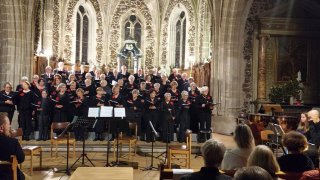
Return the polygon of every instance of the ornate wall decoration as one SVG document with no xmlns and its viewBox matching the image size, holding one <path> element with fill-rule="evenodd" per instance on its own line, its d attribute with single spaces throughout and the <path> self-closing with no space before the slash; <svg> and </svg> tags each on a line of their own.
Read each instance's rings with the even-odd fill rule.
<svg viewBox="0 0 320 180">
<path fill-rule="evenodd" d="M 190 55 L 194 54 L 195 50 L 195 21 L 194 10 L 190 1 L 191 0 L 170 0 L 168 7 L 165 14 L 163 23 L 162 28 L 163 26 L 162 35 L 162 42 L 161 44 L 162 48 L 161 63 L 162 65 L 166 65 L 167 61 L 168 49 L 169 42 L 168 44 L 168 31 L 169 19 L 172 12 L 172 11 L 176 5 L 180 3 L 184 5 L 186 8 L 188 13 L 189 21 L 190 27 L 189 25 L 188 33 L 189 37 L 188 39 L 189 49 Z"/>
<path fill-rule="evenodd" d="M 145 24 L 144 29 L 144 44 L 145 50 L 143 50 L 143 53 L 145 53 L 145 59 L 144 63 L 147 68 L 152 68 L 154 58 L 155 54 L 154 50 L 155 44 L 154 36 L 154 32 L 152 28 L 152 17 L 147 6 L 144 2 L 143 0 L 121 0 L 117 6 L 111 22 L 111 26 L 110 45 L 109 44 L 111 62 L 111 66 L 116 67 L 117 63 L 117 51 L 119 47 L 121 42 L 120 41 L 121 26 L 120 22 L 121 16 L 131 9 L 138 9 L 144 17 Z"/>
<path fill-rule="evenodd" d="M 200 8 L 200 16 L 199 20 L 200 18 L 199 34 L 199 60 L 202 61 L 203 55 L 203 47 L 204 37 L 205 25 L 206 15 L 205 17 L 206 11 L 206 6 L 207 8 L 206 1 L 201 1 Z"/>
<path fill-rule="evenodd" d="M 55 56 L 57 56 L 59 51 L 59 35 L 60 19 L 60 7 L 59 0 L 54 0 L 53 15 L 54 15 L 53 22 L 53 33 L 52 54 Z"/>
<path fill-rule="evenodd" d="M 65 60 L 70 63 L 72 53 L 71 48 L 72 50 L 72 22 L 72 18 L 75 6 L 77 4 L 78 0 L 70 0 L 68 4 L 66 21 L 65 24 L 65 49 L 64 47 Z M 96 18 L 97 24 L 98 26 L 96 31 L 97 35 L 96 42 L 97 42 L 96 47 L 97 52 L 96 59 L 96 63 L 100 65 L 103 51 L 103 43 L 102 39 L 103 33 L 103 22 L 100 7 L 98 1 L 99 0 L 90 0 L 95 10 L 96 14 Z"/>
<path fill-rule="evenodd" d="M 35 3 L 34 20 L 34 26 L 35 30 L 34 35 L 34 52 L 36 52 L 39 45 L 40 33 L 40 24 L 41 12 L 40 14 L 41 10 L 41 2 L 39 1 L 36 2 L 38 3 Z"/>
<path fill-rule="evenodd" d="M 244 104 L 244 108 L 245 110 L 249 110 L 250 105 L 250 101 L 252 100 L 253 93 L 252 70 L 253 48 L 254 32 L 254 28 L 256 25 L 256 17 L 261 13 L 274 7 L 272 0 L 254 0 L 247 19 L 245 29 L 246 34 L 246 38 L 243 51 L 244 59 L 246 63 L 245 68 L 245 80 L 243 84 L 242 89 L 245 94 Z"/>
</svg>

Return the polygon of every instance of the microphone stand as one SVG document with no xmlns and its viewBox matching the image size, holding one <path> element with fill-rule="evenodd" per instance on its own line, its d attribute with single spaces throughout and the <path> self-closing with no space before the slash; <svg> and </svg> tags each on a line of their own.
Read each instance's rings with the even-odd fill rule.
<svg viewBox="0 0 320 180">
<path fill-rule="evenodd" d="M 154 144 L 154 136 L 155 134 L 158 138 L 158 134 L 154 128 L 154 127 L 151 121 L 149 119 L 149 126 L 151 127 L 153 134 L 152 132 L 152 136 L 151 139 L 152 137 L 151 145 L 152 149 L 151 150 L 151 165 L 146 167 L 141 170 L 144 171 L 151 170 L 155 169 L 153 170 L 158 170 L 158 168 L 154 167 L 153 164 L 153 160 Z"/>
</svg>

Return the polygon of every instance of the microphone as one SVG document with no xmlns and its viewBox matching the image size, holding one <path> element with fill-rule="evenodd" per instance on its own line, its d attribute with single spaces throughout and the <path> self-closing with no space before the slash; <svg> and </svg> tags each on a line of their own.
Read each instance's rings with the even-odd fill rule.
<svg viewBox="0 0 320 180">
<path fill-rule="evenodd" d="M 149 124 L 152 130 L 156 137 L 159 137 L 159 134 L 155 129 L 151 121 L 149 121 Z"/>
</svg>

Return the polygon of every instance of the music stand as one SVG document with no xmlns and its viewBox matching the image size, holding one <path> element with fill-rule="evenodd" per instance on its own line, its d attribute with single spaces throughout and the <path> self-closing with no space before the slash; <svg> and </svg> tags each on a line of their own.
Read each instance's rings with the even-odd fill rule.
<svg viewBox="0 0 320 180">
<path fill-rule="evenodd" d="M 58 172 L 63 172 L 69 176 L 71 175 L 69 165 L 69 137 L 70 135 L 66 133 L 69 133 L 74 125 L 74 123 L 70 123 L 58 136 L 54 137 L 54 139 L 57 139 L 61 137 L 66 134 L 67 134 L 67 160 L 66 169 L 61 171 L 55 171 Z"/>
<path fill-rule="evenodd" d="M 154 167 L 153 164 L 153 159 L 154 155 L 153 157 L 154 147 L 154 143 L 153 138 L 154 140 L 154 134 L 157 138 L 159 136 L 157 131 L 155 129 L 151 121 L 149 121 L 149 126 L 151 127 L 152 131 L 152 135 L 151 139 L 152 139 L 151 143 L 152 147 L 151 152 L 151 162 L 150 166 L 148 166 L 141 170 L 145 171 L 150 170 L 151 170 L 155 169 L 153 170 L 158 170 L 158 168 Z"/>
<path fill-rule="evenodd" d="M 281 142 L 280 141 L 282 137 L 285 133 L 281 126 L 277 124 L 271 123 L 270 124 L 269 122 L 268 127 L 272 132 L 273 130 L 274 135 L 272 139 L 271 137 L 271 142 L 276 145 L 276 149 L 280 148 L 278 147 L 280 146 L 284 153 L 285 155 L 286 153 L 286 152 Z"/>
<path fill-rule="evenodd" d="M 108 127 L 107 129 L 108 133 L 108 137 L 110 134 L 110 121 L 111 121 L 110 119 L 108 120 L 107 117 L 108 118 L 114 117 L 113 116 L 113 106 L 101 106 L 100 113 L 100 117 L 102 118 L 106 118 L 108 121 Z M 112 165 L 109 164 L 109 160 L 110 146 L 110 138 L 106 138 L 108 139 L 107 142 L 107 161 L 105 166 L 108 167 Z"/>
<path fill-rule="evenodd" d="M 126 113 L 125 108 L 114 108 L 114 118 L 115 122 L 112 127 L 111 125 L 110 127 L 110 131 L 111 129 L 112 133 L 116 132 L 116 136 L 115 139 L 117 139 L 119 138 L 119 135 L 120 131 L 127 131 L 127 129 L 128 123 L 125 123 L 125 121 L 122 121 L 125 116 L 126 118 Z M 110 162 L 114 165 L 112 166 L 119 166 L 121 165 L 119 161 L 119 140 L 118 140 L 117 141 L 116 161 Z"/>
<path fill-rule="evenodd" d="M 93 121 L 87 118 L 81 117 L 75 117 L 73 121 L 74 121 L 74 127 L 83 127 L 81 128 L 85 131 L 89 129 L 88 128 L 93 128 L 96 121 L 97 120 Z M 88 157 L 86 153 L 85 152 L 85 141 L 84 132 L 83 135 L 83 139 L 82 154 L 81 154 L 70 168 L 71 170 L 75 164 L 82 158 L 82 164 L 80 165 L 84 166 L 84 160 L 85 158 L 90 162 L 93 167 L 95 167 L 95 166 L 92 162 Z"/>
</svg>

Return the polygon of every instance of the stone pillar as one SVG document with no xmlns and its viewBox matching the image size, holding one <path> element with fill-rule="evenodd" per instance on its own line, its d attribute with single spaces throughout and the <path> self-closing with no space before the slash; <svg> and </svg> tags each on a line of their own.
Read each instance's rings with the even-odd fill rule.
<svg viewBox="0 0 320 180">
<path fill-rule="evenodd" d="M 53 0 L 45 0 L 44 9 L 44 17 L 41 17 L 44 18 L 44 24 L 43 31 L 44 29 L 43 38 L 43 47 L 41 47 L 45 50 L 46 56 L 51 56 L 52 54 L 53 35 L 53 8 L 54 8 L 53 4 Z M 41 23 L 42 23 L 42 19 L 41 18 Z"/>
<path fill-rule="evenodd" d="M 259 38 L 259 43 L 258 62 L 258 85 L 257 100 L 260 101 L 266 101 L 266 52 L 267 40 L 268 40 L 270 36 L 265 34 L 261 34 L 258 38 Z"/>
</svg>

